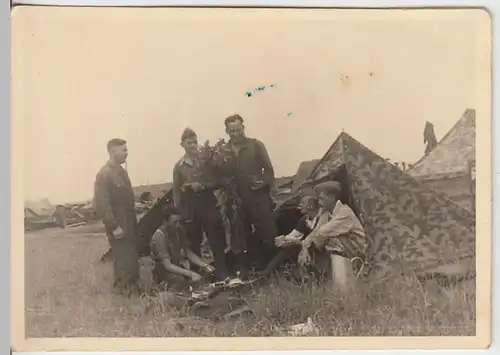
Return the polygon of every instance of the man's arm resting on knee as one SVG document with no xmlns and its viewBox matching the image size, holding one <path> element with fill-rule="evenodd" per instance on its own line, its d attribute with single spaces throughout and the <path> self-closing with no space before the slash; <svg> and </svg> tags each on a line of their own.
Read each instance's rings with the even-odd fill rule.
<svg viewBox="0 0 500 355">
<path fill-rule="evenodd" d="M 321 248 L 326 243 L 329 238 L 333 238 L 341 235 L 345 235 L 353 229 L 354 225 L 348 212 L 340 211 L 334 215 L 331 220 L 311 232 L 311 233 L 304 241 L 303 245 L 307 248 L 314 244 L 317 248 Z"/>
</svg>

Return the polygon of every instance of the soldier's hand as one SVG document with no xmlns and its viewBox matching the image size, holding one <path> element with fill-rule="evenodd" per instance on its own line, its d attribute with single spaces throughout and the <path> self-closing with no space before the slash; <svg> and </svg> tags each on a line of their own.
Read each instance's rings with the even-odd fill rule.
<svg viewBox="0 0 500 355">
<path fill-rule="evenodd" d="M 195 192 L 199 192 L 203 190 L 204 188 L 204 186 L 202 184 L 197 182 L 192 182 L 190 186 L 193 191 Z"/>
<path fill-rule="evenodd" d="M 281 235 L 277 237 L 276 237 L 274 241 L 276 246 L 279 247 L 283 246 L 285 243 L 285 236 Z"/>
<path fill-rule="evenodd" d="M 251 190 L 255 191 L 263 188 L 265 185 L 264 181 L 260 180 L 256 180 L 251 183 L 250 188 Z"/>
<path fill-rule="evenodd" d="M 206 265 L 204 268 L 205 271 L 209 274 L 213 274 L 215 272 L 215 268 L 214 267 L 210 265 Z"/>
<path fill-rule="evenodd" d="M 201 280 L 202 278 L 202 276 L 197 273 L 193 272 L 190 277 L 193 282 L 197 282 Z"/>
<path fill-rule="evenodd" d="M 192 182 L 190 183 L 186 183 L 182 185 L 181 189 L 182 191 L 191 190 L 195 192 L 199 192 L 203 190 L 203 188 L 204 188 L 202 184 L 197 182 Z"/>
<path fill-rule="evenodd" d="M 119 227 L 114 231 L 113 232 L 113 236 L 115 239 L 119 239 L 123 238 L 124 234 L 123 230 Z"/>
</svg>

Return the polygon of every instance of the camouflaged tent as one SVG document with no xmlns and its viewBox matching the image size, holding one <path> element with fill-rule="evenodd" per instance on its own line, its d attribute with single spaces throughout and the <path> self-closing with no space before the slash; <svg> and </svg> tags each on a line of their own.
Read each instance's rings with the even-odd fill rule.
<svg viewBox="0 0 500 355">
<path fill-rule="evenodd" d="M 408 172 L 411 175 L 420 182 L 430 188 L 445 194 L 456 203 L 469 210 L 474 212 L 475 200 L 475 110 L 471 109 L 467 109 L 463 115 L 449 132 L 445 135 L 434 149 L 429 154 L 425 155 L 417 162 L 413 166 Z"/>
<path fill-rule="evenodd" d="M 315 168 L 308 179 L 312 186 L 322 181 L 335 179 L 341 182 L 345 188 L 341 200 L 351 206 L 360 219 L 369 237 L 368 261 L 373 266 L 372 275 L 382 277 L 409 271 L 430 271 L 440 266 L 454 263 L 462 259 L 469 260 L 467 268 L 474 268 L 475 252 L 475 217 L 470 212 L 455 204 L 444 195 L 430 190 L 402 171 L 358 142 L 346 133 L 341 134 Z"/>
</svg>

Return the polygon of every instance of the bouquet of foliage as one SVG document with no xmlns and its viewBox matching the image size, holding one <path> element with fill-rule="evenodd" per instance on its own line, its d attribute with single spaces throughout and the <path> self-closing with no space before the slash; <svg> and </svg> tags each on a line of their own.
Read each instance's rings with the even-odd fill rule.
<svg viewBox="0 0 500 355">
<path fill-rule="evenodd" d="M 199 147 L 199 156 L 201 168 L 211 169 L 230 175 L 232 170 L 230 169 L 232 158 L 232 154 L 231 149 L 224 139 L 219 139 L 215 145 L 211 146 L 208 140 L 203 145 Z"/>
<path fill-rule="evenodd" d="M 219 139 L 213 147 L 207 140 L 199 149 L 199 158 L 201 173 L 214 178 L 223 183 L 215 192 L 219 205 L 226 232 L 226 243 L 230 249 L 232 238 L 239 233 L 244 233 L 243 226 L 243 219 L 241 213 L 241 200 L 238 194 L 233 167 L 233 156 L 231 148 L 224 139 Z"/>
</svg>

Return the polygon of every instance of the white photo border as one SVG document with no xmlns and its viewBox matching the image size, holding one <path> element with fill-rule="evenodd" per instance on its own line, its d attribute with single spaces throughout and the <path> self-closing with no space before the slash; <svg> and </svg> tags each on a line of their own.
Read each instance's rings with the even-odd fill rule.
<svg viewBox="0 0 500 355">
<path fill-rule="evenodd" d="M 130 0 L 27 0 L 12 0 L 13 5 L 105 6 L 214 6 L 257 7 L 262 6 L 271 7 L 328 7 L 349 8 L 426 7 L 483 7 L 489 11 L 492 21 L 493 56 L 491 63 L 495 64 L 498 57 L 499 36 L 498 31 L 500 11 L 500 2 L 496 0 L 432 1 L 387 0 L 371 1 L 367 0 L 335 1 L 320 0 L 272 1 L 261 0 L 235 1 L 191 1 L 187 0 L 181 1 L 151 0 L 138 1 Z M 495 155 L 499 130 L 497 123 L 498 119 L 498 99 L 496 100 L 496 88 L 499 82 L 499 74 L 493 65 L 492 90 L 492 113 L 493 117 L 492 126 L 492 173 L 493 203 L 492 222 L 493 230 L 492 239 L 493 245 L 492 270 L 492 341 L 489 350 L 465 350 L 470 354 L 497 353 L 500 348 L 499 342 L 500 302 L 500 261 L 494 256 L 500 253 L 500 243 L 495 219 L 498 209 L 498 199 L 497 186 L 500 182 L 500 157 Z M 3 92 L 0 96 L 2 113 L 0 132 L 2 136 L 0 140 L 0 159 L 5 166 L 11 166 L 10 152 L 11 154 L 10 98 L 10 2 L 4 1 L 1 8 L 3 18 L 0 39 L 0 46 L 5 52 L 1 59 L 1 85 Z M 0 273 L 3 281 L 10 283 L 10 234 L 10 198 L 0 199 L 0 218 L 5 220 L 0 222 L 4 237 L 0 239 L 0 249 L 3 254 L 0 258 L 2 265 Z M 1 340 L 2 348 L 10 347 L 11 340 L 10 329 L 10 318 L 3 316 L 1 320 L 2 325 Z M 11 174 L 5 173 L 0 175 L 2 180 L 0 185 L 4 191 L 3 196 L 11 196 L 10 181 Z M 370 353 L 391 354 L 417 354 L 417 350 L 371 350 Z M 440 354 L 444 355 L 461 353 L 462 350 L 425 350 L 429 354 Z M 266 354 L 306 354 L 310 351 L 266 351 Z M 5 302 L 1 302 L 5 310 L 2 314 L 10 314 L 10 291 Z M 219 352 L 168 352 L 172 354 L 216 354 Z M 343 354 L 346 350 L 321 351 L 331 354 Z M 367 350 L 349 351 L 354 354 L 365 354 Z M 77 354 L 77 352 L 59 352 L 56 354 Z M 29 354 L 50 354 L 46 352 L 32 352 Z M 87 354 L 107 354 L 98 352 L 88 352 Z M 232 354 L 238 354 L 249 353 L 239 351 Z M 154 354 L 166 354 L 161 352 L 150 352 Z M 12 353 L 16 353 L 14 349 L 10 348 Z M 109 354 L 120 352 L 109 352 Z"/>
</svg>

